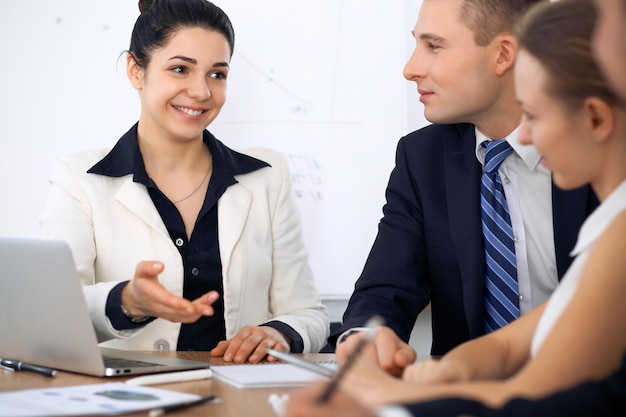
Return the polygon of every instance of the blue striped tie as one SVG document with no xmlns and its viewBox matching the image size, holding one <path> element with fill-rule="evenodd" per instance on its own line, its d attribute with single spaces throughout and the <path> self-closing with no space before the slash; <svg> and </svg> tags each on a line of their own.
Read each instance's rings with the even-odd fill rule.
<svg viewBox="0 0 626 417">
<path fill-rule="evenodd" d="M 504 191 L 498 169 L 502 162 L 513 150 L 506 140 L 485 141 L 481 144 L 486 150 L 484 170 L 481 183 L 481 213 L 486 261 L 485 298 L 485 331 L 488 333 L 501 327 L 519 317 L 520 314 L 514 240 L 510 217 Z"/>
</svg>

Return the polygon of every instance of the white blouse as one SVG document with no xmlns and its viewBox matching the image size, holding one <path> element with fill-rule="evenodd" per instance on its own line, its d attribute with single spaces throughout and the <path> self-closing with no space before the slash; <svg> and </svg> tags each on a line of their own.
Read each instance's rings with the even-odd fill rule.
<svg viewBox="0 0 626 417">
<path fill-rule="evenodd" d="M 612 221 L 621 213 L 626 210 L 626 181 L 624 181 L 586 220 L 580 230 L 576 246 L 572 251 L 570 256 L 577 256 L 554 293 L 550 298 L 535 331 L 531 346 L 531 355 L 535 356 L 572 298 L 577 288 L 585 265 L 595 243 Z"/>
</svg>

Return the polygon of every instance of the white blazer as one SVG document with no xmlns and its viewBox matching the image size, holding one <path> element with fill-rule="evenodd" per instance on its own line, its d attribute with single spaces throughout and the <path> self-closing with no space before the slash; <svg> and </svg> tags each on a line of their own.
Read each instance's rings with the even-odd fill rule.
<svg viewBox="0 0 626 417">
<path fill-rule="evenodd" d="M 165 264 L 165 269 L 159 277 L 161 284 L 175 295 L 183 296 L 183 264 L 179 253 L 173 244 L 166 228 L 145 187 L 133 181 L 132 175 L 115 178 L 86 172 L 107 154 L 108 150 L 84 152 L 66 157 L 54 162 L 51 173 L 51 187 L 47 203 L 40 218 L 43 237 L 66 241 L 70 245 L 83 286 L 87 304 L 99 341 L 116 348 L 139 350 L 175 350 L 181 325 L 160 318 L 137 330 L 119 331 L 113 328 L 105 314 L 106 299 L 111 289 L 120 282 L 133 278 L 136 264 L 142 260 L 159 260 Z M 304 343 L 304 352 L 318 352 L 325 344 L 330 328 L 326 309 L 321 303 L 308 260 L 308 253 L 303 242 L 300 216 L 291 193 L 291 180 L 286 159 L 278 153 L 267 149 L 256 148 L 241 152 L 269 163 L 269 167 L 235 177 L 238 183 L 230 186 L 218 201 L 218 231 L 223 280 L 226 337 L 231 338 L 244 325 L 259 325 L 271 319 L 283 322 L 299 333 Z"/>
</svg>

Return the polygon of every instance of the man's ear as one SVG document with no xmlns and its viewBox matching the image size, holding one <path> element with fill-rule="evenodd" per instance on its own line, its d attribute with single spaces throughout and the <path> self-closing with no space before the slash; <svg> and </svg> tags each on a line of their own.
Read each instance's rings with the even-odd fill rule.
<svg viewBox="0 0 626 417">
<path fill-rule="evenodd" d="M 605 143 L 612 135 L 616 128 L 616 123 L 614 110 L 612 106 L 605 101 L 597 97 L 588 97 L 583 104 L 583 111 L 593 140 L 598 143 Z"/>
<path fill-rule="evenodd" d="M 132 53 L 128 52 L 126 57 L 127 75 L 130 82 L 133 87 L 137 90 L 141 90 L 142 86 L 143 72 L 137 63 L 137 62 Z"/>
<path fill-rule="evenodd" d="M 515 36 L 509 33 L 501 33 L 492 41 L 497 55 L 496 60 L 496 73 L 500 76 L 513 69 L 518 51 L 518 45 Z"/>
</svg>

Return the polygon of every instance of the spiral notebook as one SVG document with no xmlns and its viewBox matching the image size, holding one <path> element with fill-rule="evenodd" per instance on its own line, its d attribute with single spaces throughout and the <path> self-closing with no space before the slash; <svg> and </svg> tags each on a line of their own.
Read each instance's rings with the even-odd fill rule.
<svg viewBox="0 0 626 417">
<path fill-rule="evenodd" d="M 240 388 L 260 388 L 283 387 L 302 386 L 317 380 L 328 380 L 329 378 L 313 371 L 288 363 L 258 363 L 260 364 L 222 365 L 212 366 L 213 376 L 230 384 Z M 336 370 L 337 364 L 333 361 L 315 362 L 320 366 L 328 369 L 332 371 Z"/>
</svg>

